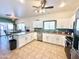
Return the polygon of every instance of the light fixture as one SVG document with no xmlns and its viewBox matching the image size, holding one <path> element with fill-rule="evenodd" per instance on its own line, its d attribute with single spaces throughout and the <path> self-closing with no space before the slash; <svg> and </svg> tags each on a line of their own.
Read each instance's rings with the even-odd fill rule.
<svg viewBox="0 0 79 59">
<path fill-rule="evenodd" d="M 59 7 L 63 7 L 67 4 L 64 2 L 63 2 L 59 5 Z"/>
<path fill-rule="evenodd" d="M 16 17 L 14 13 L 15 12 L 12 12 L 10 17 L 12 20 L 13 22 L 16 18 Z"/>
<path fill-rule="evenodd" d="M 35 10 L 35 13 L 39 13 L 39 11 L 37 10 Z"/>
<path fill-rule="evenodd" d="M 38 9 L 40 10 L 36 10 L 35 13 L 41 13 L 39 14 L 44 13 L 45 13 L 45 9 Z"/>
<path fill-rule="evenodd" d="M 24 1 L 25 0 L 19 0 L 21 4 L 22 3 L 23 5 Z"/>
<path fill-rule="evenodd" d="M 41 9 L 40 8 L 39 13 L 42 13 L 44 11 Z"/>
</svg>

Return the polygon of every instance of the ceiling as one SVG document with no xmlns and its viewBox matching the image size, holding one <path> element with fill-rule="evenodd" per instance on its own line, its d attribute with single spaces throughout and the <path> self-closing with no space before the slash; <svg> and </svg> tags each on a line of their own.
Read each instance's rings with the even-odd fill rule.
<svg viewBox="0 0 79 59">
<path fill-rule="evenodd" d="M 47 0 L 47 2 L 46 6 L 52 6 L 53 4 L 54 8 L 53 9 L 49 9 L 45 10 L 45 13 L 35 13 L 35 8 L 31 7 L 34 6 L 39 6 L 40 4 L 40 0 L 0 0 L 0 15 L 15 15 L 17 17 L 22 17 L 23 18 L 28 17 L 32 17 L 38 15 L 49 13 L 59 12 L 62 11 L 75 10 L 79 5 L 79 0 Z M 65 4 L 65 6 L 61 7 L 59 7 L 62 3 L 63 1 Z"/>
</svg>

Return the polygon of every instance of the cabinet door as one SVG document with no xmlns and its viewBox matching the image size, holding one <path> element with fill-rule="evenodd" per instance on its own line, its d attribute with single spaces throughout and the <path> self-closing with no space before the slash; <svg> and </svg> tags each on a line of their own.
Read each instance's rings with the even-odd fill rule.
<svg viewBox="0 0 79 59">
<path fill-rule="evenodd" d="M 48 39 L 48 34 L 44 33 L 43 34 L 43 41 L 45 42 L 49 42 L 47 41 Z"/>
<path fill-rule="evenodd" d="M 51 34 L 49 39 L 50 41 L 50 43 L 56 44 L 56 35 Z"/>
<path fill-rule="evenodd" d="M 36 33 L 32 33 L 32 38 L 36 40 L 37 40 L 37 33 L 35 32 Z"/>
<path fill-rule="evenodd" d="M 56 44 L 56 35 L 53 34 L 43 33 L 43 41 L 46 42 Z"/>
<path fill-rule="evenodd" d="M 60 36 L 58 35 L 56 35 L 56 37 L 55 41 L 56 39 L 55 43 L 58 45 L 60 45 Z"/>
<path fill-rule="evenodd" d="M 17 46 L 19 47 L 23 47 L 21 46 L 25 45 L 26 42 L 25 35 L 21 35 L 23 36 L 18 36 L 17 42 Z"/>
<path fill-rule="evenodd" d="M 51 34 L 47 34 L 46 36 L 46 40 L 48 43 L 52 43 L 52 39 L 53 41 Z"/>
<path fill-rule="evenodd" d="M 34 21 L 33 24 L 33 28 L 43 28 L 43 22 L 41 21 Z"/>
<path fill-rule="evenodd" d="M 26 36 L 27 40 L 26 40 L 28 44 L 31 40 L 32 39 L 30 34 L 28 34 Z"/>
<path fill-rule="evenodd" d="M 64 35 L 51 34 L 44 33 L 43 36 L 43 41 L 54 44 L 65 46 L 65 42 L 66 40 Z"/>
<path fill-rule="evenodd" d="M 36 34 L 37 33 L 30 33 L 30 41 L 35 40 L 33 39 L 37 39 Z"/>
<path fill-rule="evenodd" d="M 66 42 L 65 36 L 61 35 L 59 37 L 59 44 L 63 46 L 65 46 L 65 40 Z"/>
<path fill-rule="evenodd" d="M 64 41 L 63 35 L 59 35 L 59 45 L 63 46 L 63 39 Z"/>
<path fill-rule="evenodd" d="M 50 43 L 56 44 L 56 36 L 52 34 L 48 34 L 46 38 L 47 38 L 47 42 Z"/>
<path fill-rule="evenodd" d="M 65 46 L 66 40 L 65 36 L 62 36 L 62 45 Z"/>
<path fill-rule="evenodd" d="M 62 39 L 63 37 L 62 41 L 62 45 L 65 46 L 66 40 L 66 39 L 63 35 Z"/>
</svg>

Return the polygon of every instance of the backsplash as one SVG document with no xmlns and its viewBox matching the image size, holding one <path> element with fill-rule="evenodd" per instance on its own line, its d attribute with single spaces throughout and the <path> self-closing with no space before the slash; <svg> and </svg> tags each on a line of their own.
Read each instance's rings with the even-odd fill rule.
<svg viewBox="0 0 79 59">
<path fill-rule="evenodd" d="M 55 30 L 45 30 L 41 28 L 35 28 L 34 31 L 37 32 L 43 32 L 54 33 L 58 33 L 62 34 L 62 33 L 66 34 L 70 34 L 73 33 L 73 29 L 69 29 L 65 28 L 66 29 L 62 28 L 58 28 Z"/>
<path fill-rule="evenodd" d="M 61 28 L 56 29 L 59 31 L 57 32 L 71 32 L 72 34 L 73 30 L 74 29 L 69 29 L 65 28 L 67 29 Z"/>
</svg>

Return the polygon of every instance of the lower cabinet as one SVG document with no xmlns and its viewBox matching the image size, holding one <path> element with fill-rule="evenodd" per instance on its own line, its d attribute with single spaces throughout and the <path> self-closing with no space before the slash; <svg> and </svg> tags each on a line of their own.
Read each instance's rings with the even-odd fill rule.
<svg viewBox="0 0 79 59">
<path fill-rule="evenodd" d="M 33 33 L 28 33 L 30 34 L 26 34 L 26 42 L 28 43 L 32 41 L 33 39 Z"/>
<path fill-rule="evenodd" d="M 66 42 L 65 35 L 54 34 L 50 33 L 43 33 L 43 37 L 42 37 L 44 42 L 46 42 L 59 45 L 64 46 L 65 46 L 65 40 Z M 31 33 L 28 33 L 24 35 L 21 35 L 17 36 L 17 48 L 19 48 L 30 42 L 35 39 L 37 39 L 37 33 L 35 32 Z"/>
<path fill-rule="evenodd" d="M 37 32 L 33 32 L 35 33 L 31 33 L 32 37 L 32 39 L 37 40 Z"/>
<path fill-rule="evenodd" d="M 26 35 L 19 35 L 17 39 L 17 48 L 19 48 L 26 44 Z"/>
<path fill-rule="evenodd" d="M 30 42 L 34 39 L 33 36 L 35 34 L 31 33 L 28 33 L 24 35 L 19 35 L 17 39 L 17 48 L 19 48 Z"/>
<path fill-rule="evenodd" d="M 65 46 L 66 40 L 65 35 L 57 35 L 57 40 L 55 41 L 57 41 L 59 45 Z"/>
<path fill-rule="evenodd" d="M 66 42 L 65 35 L 54 34 L 50 33 L 43 33 L 43 41 L 46 42 L 59 45 L 64 46 L 65 46 L 65 40 Z"/>
</svg>

